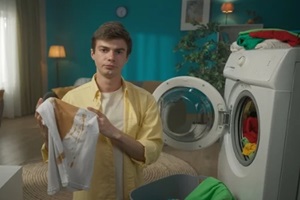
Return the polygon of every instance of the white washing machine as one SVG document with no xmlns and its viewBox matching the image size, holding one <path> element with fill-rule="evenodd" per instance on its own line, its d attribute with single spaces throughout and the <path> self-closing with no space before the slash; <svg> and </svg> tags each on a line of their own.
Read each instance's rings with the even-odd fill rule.
<svg viewBox="0 0 300 200">
<path fill-rule="evenodd" d="M 153 94 L 159 104 L 160 112 L 163 121 L 164 135 L 164 142 L 168 145 L 178 149 L 189 150 L 195 150 L 207 147 L 221 138 L 221 146 L 218 164 L 218 179 L 224 182 L 237 199 L 244 200 L 289 200 L 300 199 L 300 143 L 300 84 L 300 48 L 290 48 L 286 49 L 274 49 L 239 51 L 231 54 L 224 68 L 224 75 L 226 79 L 224 99 L 215 88 L 205 81 L 194 77 L 184 76 L 172 78 L 164 82 L 155 90 Z"/>
</svg>

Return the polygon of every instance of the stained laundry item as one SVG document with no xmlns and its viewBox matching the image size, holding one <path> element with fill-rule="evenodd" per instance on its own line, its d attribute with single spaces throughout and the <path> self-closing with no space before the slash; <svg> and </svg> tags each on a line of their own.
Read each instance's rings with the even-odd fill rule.
<svg viewBox="0 0 300 200">
<path fill-rule="evenodd" d="M 53 195 L 63 188 L 66 188 L 73 191 L 89 189 L 90 182 L 93 171 L 95 150 L 99 134 L 99 131 L 96 114 L 86 109 L 76 107 L 55 98 L 49 98 L 39 106 L 36 111 L 41 115 L 43 122 L 48 128 L 48 187 L 47 191 L 49 195 Z"/>
</svg>

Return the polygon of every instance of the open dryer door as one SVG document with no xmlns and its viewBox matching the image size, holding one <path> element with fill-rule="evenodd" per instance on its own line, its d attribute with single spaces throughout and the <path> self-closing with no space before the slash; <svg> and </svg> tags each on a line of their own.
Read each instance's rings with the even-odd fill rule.
<svg viewBox="0 0 300 200">
<path fill-rule="evenodd" d="M 186 150 L 195 150 L 207 147 L 214 143 L 223 135 L 228 119 L 226 104 L 223 98 L 217 90 L 209 83 L 199 78 L 187 76 L 180 76 L 178 77 L 172 78 L 160 84 L 156 89 L 153 94 L 158 103 L 163 125 L 164 143 L 174 148 Z"/>
</svg>

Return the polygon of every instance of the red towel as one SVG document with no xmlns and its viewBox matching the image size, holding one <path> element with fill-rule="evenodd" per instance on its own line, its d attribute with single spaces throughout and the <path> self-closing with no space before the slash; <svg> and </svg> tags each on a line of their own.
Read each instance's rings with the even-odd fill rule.
<svg viewBox="0 0 300 200">
<path fill-rule="evenodd" d="M 270 39 L 277 39 L 283 42 L 285 42 L 291 45 L 292 46 L 296 46 L 300 44 L 300 37 L 298 37 L 294 34 L 288 31 L 282 30 L 259 30 L 261 31 L 257 31 L 251 32 L 249 34 L 250 36 L 255 38 Z"/>
<path fill-rule="evenodd" d="M 258 128 L 258 121 L 256 117 L 247 117 L 244 122 L 243 127 L 243 137 L 246 137 L 250 143 L 255 143 L 257 142 Z"/>
</svg>

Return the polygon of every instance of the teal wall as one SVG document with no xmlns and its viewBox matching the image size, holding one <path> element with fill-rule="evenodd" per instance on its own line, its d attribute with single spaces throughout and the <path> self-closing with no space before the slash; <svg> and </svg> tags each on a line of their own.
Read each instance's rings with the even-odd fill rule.
<svg viewBox="0 0 300 200">
<path fill-rule="evenodd" d="M 50 45 L 57 44 L 64 45 L 66 49 L 67 58 L 59 60 L 60 70 L 60 86 L 72 85 L 78 77 L 91 77 L 95 72 L 95 67 L 90 55 L 90 43 L 93 32 L 104 22 L 113 20 L 117 20 L 123 23 L 130 32 L 133 40 L 133 51 L 123 72 L 123 76 L 128 80 L 164 80 L 181 74 L 176 71 L 175 66 L 180 59 L 180 54 L 172 52 L 175 46 L 185 32 L 180 30 L 181 4 L 181 0 L 153 0 L 149 1 L 133 0 L 88 0 L 84 1 L 80 0 L 46 0 L 46 16 L 47 50 Z M 228 16 L 228 24 L 244 24 L 249 17 L 246 12 L 248 9 L 256 11 L 263 19 L 263 23 L 265 27 L 273 27 L 285 29 L 299 29 L 297 25 L 299 21 L 296 15 L 300 4 L 297 0 L 290 0 L 288 4 L 284 4 L 282 0 L 273 0 L 271 5 L 260 0 L 234 0 L 235 7 L 235 11 Z M 211 0 L 210 21 L 216 21 L 224 24 L 225 17 L 220 10 L 223 0 Z M 52 88 L 56 86 L 55 67 L 54 59 L 47 59 L 48 69 L 48 88 Z M 119 19 L 115 14 L 115 8 L 120 5 L 125 5 L 128 9 L 128 14 L 125 18 Z"/>
</svg>

